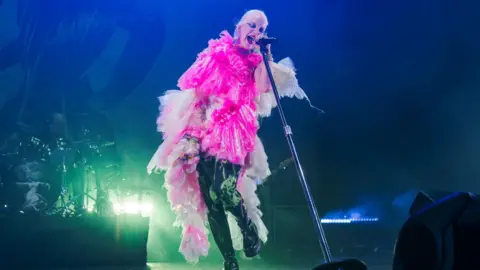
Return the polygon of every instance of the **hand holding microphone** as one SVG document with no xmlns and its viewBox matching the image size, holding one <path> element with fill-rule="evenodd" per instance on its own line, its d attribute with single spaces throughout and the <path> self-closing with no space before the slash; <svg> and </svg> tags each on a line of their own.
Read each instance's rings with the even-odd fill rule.
<svg viewBox="0 0 480 270">
<path fill-rule="evenodd" d="M 265 46 L 272 45 L 270 44 L 276 43 L 276 38 L 268 37 L 264 37 L 262 38 L 257 41 L 256 40 L 256 44 L 260 46 L 260 47 Z"/>
<path fill-rule="evenodd" d="M 268 57 L 269 61 L 273 61 L 273 58 L 271 52 L 271 44 L 275 43 L 276 41 L 276 39 L 271 37 L 264 37 L 255 42 L 259 47 L 261 53 L 266 53 Z"/>
</svg>

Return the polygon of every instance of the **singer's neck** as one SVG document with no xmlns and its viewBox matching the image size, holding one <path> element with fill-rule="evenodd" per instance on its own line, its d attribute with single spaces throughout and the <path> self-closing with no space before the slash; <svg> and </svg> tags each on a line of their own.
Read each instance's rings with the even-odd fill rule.
<svg viewBox="0 0 480 270">
<path fill-rule="evenodd" d="M 238 45 L 234 47 L 236 48 L 236 49 L 240 54 L 244 55 L 248 55 L 253 53 L 257 53 L 258 52 L 254 49 L 249 49 L 242 47 Z"/>
</svg>

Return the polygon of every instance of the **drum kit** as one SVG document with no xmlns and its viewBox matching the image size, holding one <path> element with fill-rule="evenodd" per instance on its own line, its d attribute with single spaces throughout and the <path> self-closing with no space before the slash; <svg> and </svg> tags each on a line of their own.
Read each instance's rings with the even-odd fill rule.
<svg viewBox="0 0 480 270">
<path fill-rule="evenodd" d="M 32 214 L 48 216 L 59 216 L 68 217 L 84 215 L 89 212 L 104 216 L 116 214 L 110 199 L 111 196 L 120 197 L 129 192 L 125 187 L 120 171 L 120 165 L 104 161 L 109 159 L 101 156 L 115 146 L 115 142 L 102 142 L 98 140 L 86 140 L 74 142 L 70 142 L 63 138 L 57 138 L 48 143 L 43 142 L 40 138 L 33 136 L 24 136 L 10 142 L 9 151 L 3 150 L 0 154 L 0 161 L 2 165 L 0 184 L 0 202 L 3 206 L 0 211 L 9 213 Z"/>
</svg>

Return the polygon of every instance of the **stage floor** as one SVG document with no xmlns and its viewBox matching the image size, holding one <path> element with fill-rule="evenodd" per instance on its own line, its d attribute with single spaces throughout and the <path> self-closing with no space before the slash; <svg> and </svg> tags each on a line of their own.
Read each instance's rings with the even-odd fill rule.
<svg viewBox="0 0 480 270">
<path fill-rule="evenodd" d="M 314 268 L 314 266 L 302 265 L 278 265 L 268 264 L 257 261 L 253 262 L 240 262 L 240 269 L 243 270 L 310 270 Z M 223 266 L 220 264 L 217 265 L 213 264 L 192 266 L 183 264 L 177 264 L 159 263 L 157 264 L 150 264 L 148 269 L 153 270 L 216 270 L 221 270 Z M 384 266 L 369 266 L 367 270 L 390 270 L 392 267 Z"/>
<path fill-rule="evenodd" d="M 216 264 L 212 263 L 202 263 L 194 266 L 183 263 L 149 263 L 147 267 L 142 268 L 126 267 L 106 267 L 84 268 L 79 268 L 76 270 L 222 270 L 222 264 L 220 263 Z M 259 261 L 254 261 L 250 262 L 240 261 L 240 269 L 243 270 L 310 270 L 314 268 L 314 266 L 296 264 L 288 265 L 267 264 L 267 263 Z M 391 266 L 373 266 L 369 265 L 368 270 L 391 270 Z M 66 269 L 55 269 L 58 270 L 68 270 Z M 55 270 L 54 268 L 49 270 Z"/>
</svg>

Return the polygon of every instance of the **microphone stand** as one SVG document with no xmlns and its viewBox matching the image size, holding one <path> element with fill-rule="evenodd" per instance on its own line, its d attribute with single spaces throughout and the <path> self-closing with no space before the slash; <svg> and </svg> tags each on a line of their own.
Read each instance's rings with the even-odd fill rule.
<svg viewBox="0 0 480 270">
<path fill-rule="evenodd" d="M 297 153 L 293 138 L 293 134 L 291 128 L 288 124 L 280 101 L 280 97 L 276 86 L 268 59 L 268 50 L 267 46 L 269 42 L 259 42 L 260 49 L 269 78 L 275 98 L 277 103 L 277 107 L 283 126 L 288 145 L 295 165 L 299 180 L 308 204 L 309 209 L 315 225 L 318 239 L 326 264 L 315 268 L 315 270 L 336 270 L 340 269 L 344 270 L 353 269 L 366 269 L 366 265 L 362 262 L 357 260 L 347 260 L 339 262 L 334 262 L 331 253 L 321 221 L 312 196 L 305 176 Z"/>
</svg>

